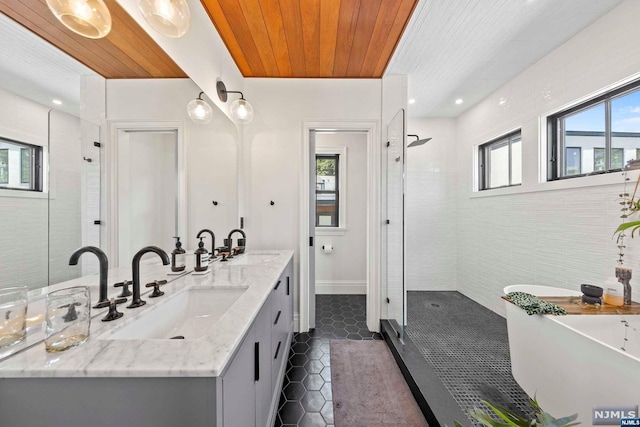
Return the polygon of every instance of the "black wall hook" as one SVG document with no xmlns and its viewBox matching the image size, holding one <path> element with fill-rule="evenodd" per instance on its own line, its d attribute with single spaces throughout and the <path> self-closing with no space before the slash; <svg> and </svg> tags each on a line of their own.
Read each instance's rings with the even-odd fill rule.
<svg viewBox="0 0 640 427">
<path fill-rule="evenodd" d="M 218 202 L 214 200 L 213 203 L 214 206 L 217 206 L 218 204 Z"/>
<path fill-rule="evenodd" d="M 270 201 L 270 205 L 272 206 L 276 204 L 275 203 L 274 201 Z"/>
</svg>

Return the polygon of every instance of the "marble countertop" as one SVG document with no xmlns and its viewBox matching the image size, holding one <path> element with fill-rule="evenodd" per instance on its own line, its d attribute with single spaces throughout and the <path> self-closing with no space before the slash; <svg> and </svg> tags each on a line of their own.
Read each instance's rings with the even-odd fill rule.
<svg viewBox="0 0 640 427">
<path fill-rule="evenodd" d="M 251 251 L 247 254 L 278 254 L 267 262 L 251 265 L 215 262 L 210 265 L 210 273 L 198 276 L 189 274 L 178 277 L 166 275 L 170 268 L 150 262 L 145 263 L 140 270 L 142 287 L 148 280 L 159 279 L 159 274 L 172 281 L 161 288 L 166 294 L 162 297 L 153 299 L 142 297 L 148 304 L 136 309 L 127 309 L 122 305 L 118 306 L 125 316 L 113 322 L 101 322 L 106 309 L 92 311 L 91 333 L 89 339 L 79 347 L 58 353 L 46 353 L 43 341 L 0 362 L 0 377 L 196 377 L 212 377 L 219 376 L 245 335 L 276 282 L 293 255 L 293 251 Z M 173 296 L 194 288 L 211 287 L 247 288 L 242 294 L 206 334 L 197 339 L 175 340 L 164 339 L 148 340 L 117 340 L 105 338 L 137 320 L 167 301 Z M 64 287 L 82 285 L 96 286 L 98 276 L 89 276 L 66 283 Z M 130 268 L 123 268 L 110 274 L 109 284 L 128 278 Z"/>
</svg>

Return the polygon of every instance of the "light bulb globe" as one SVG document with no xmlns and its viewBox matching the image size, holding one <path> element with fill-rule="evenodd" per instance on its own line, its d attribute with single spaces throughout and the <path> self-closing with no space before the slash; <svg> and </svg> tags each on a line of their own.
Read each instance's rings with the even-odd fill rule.
<svg viewBox="0 0 640 427">
<path fill-rule="evenodd" d="M 231 103 L 229 110 L 231 115 L 235 121 L 240 124 L 247 124 L 252 121 L 254 116 L 254 112 L 253 108 L 249 102 L 244 99 L 240 98 Z"/>
<path fill-rule="evenodd" d="M 111 31 L 112 21 L 111 16 L 109 11 L 103 0 L 46 0 L 48 6 L 56 18 L 66 27 L 72 31 L 82 36 L 93 39 L 97 39 L 105 37 Z"/>
<path fill-rule="evenodd" d="M 187 111 L 190 119 L 196 123 L 203 124 L 207 124 L 211 122 L 213 115 L 213 111 L 210 105 L 205 101 L 201 99 L 197 98 L 189 102 L 187 106 Z"/>
<path fill-rule="evenodd" d="M 146 21 L 153 29 L 166 36 L 173 38 L 177 38 L 182 36 L 188 31 L 190 24 L 190 11 L 186 0 L 138 0 L 138 5 Z"/>
</svg>

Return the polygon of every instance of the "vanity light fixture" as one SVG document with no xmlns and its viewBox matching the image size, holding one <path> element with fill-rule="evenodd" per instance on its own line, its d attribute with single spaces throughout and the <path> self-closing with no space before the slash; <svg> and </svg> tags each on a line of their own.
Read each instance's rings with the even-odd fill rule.
<svg viewBox="0 0 640 427">
<path fill-rule="evenodd" d="M 412 98 L 408 100 L 408 104 L 412 104 L 411 105 L 415 104 L 416 100 L 413 98 Z"/>
<path fill-rule="evenodd" d="M 187 111 L 190 118 L 195 122 L 201 124 L 207 124 L 212 121 L 213 112 L 212 108 L 207 102 L 202 99 L 204 92 L 200 92 L 199 96 L 195 99 L 189 102 L 187 106 Z"/>
<path fill-rule="evenodd" d="M 230 93 L 236 93 L 240 94 L 240 98 L 231 103 L 229 110 L 232 117 L 237 123 L 244 124 L 248 124 L 253 120 L 254 114 L 253 108 L 249 102 L 245 100 L 242 92 L 238 91 L 228 91 L 225 85 L 222 81 L 218 81 L 216 86 L 219 99 L 223 102 L 227 102 L 227 95 Z"/>
<path fill-rule="evenodd" d="M 184 35 L 188 31 L 190 24 L 190 11 L 187 0 L 138 0 L 138 5 L 146 21 L 153 29 L 166 36 L 173 38 L 178 38 Z"/>
<path fill-rule="evenodd" d="M 46 0 L 47 5 L 57 19 L 70 30 L 82 36 L 94 39 L 103 38 L 110 32 L 112 23 L 111 16 L 108 9 L 103 0 Z"/>
<path fill-rule="evenodd" d="M 432 139 L 430 136 L 430 138 L 420 139 L 421 138 L 417 135 L 413 134 L 409 134 L 406 136 L 416 138 L 416 141 L 409 143 L 407 147 L 411 147 L 423 145 L 424 144 Z"/>
<path fill-rule="evenodd" d="M 52 102 L 53 104 L 58 105 L 62 105 L 62 101 L 57 99 L 53 99 Z"/>
<path fill-rule="evenodd" d="M 455 100 L 455 104 L 458 105 L 464 104 L 462 103 L 464 102 L 463 99 L 459 98 Z"/>
</svg>

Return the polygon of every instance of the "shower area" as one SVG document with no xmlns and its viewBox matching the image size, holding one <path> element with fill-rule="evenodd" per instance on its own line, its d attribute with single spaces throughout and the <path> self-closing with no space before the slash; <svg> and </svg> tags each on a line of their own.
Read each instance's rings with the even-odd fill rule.
<svg viewBox="0 0 640 427">
<path fill-rule="evenodd" d="M 382 253 L 386 270 L 383 274 L 383 333 L 430 425 L 453 425 L 453 420 L 468 426 L 479 425 L 467 415 L 468 408 L 479 407 L 488 410 L 481 401 L 486 400 L 524 415 L 532 413 L 528 397 L 512 377 L 505 319 L 455 290 L 455 274 L 456 254 L 439 247 L 439 239 L 455 239 L 455 234 L 450 229 L 456 222 L 442 197 L 454 197 L 438 193 L 446 172 L 433 159 L 442 153 L 437 136 L 432 140 L 424 135 L 407 135 L 407 114 L 402 108 L 387 125 L 387 145 L 383 155 L 383 167 L 387 173 L 383 179 L 385 214 Z"/>
</svg>

